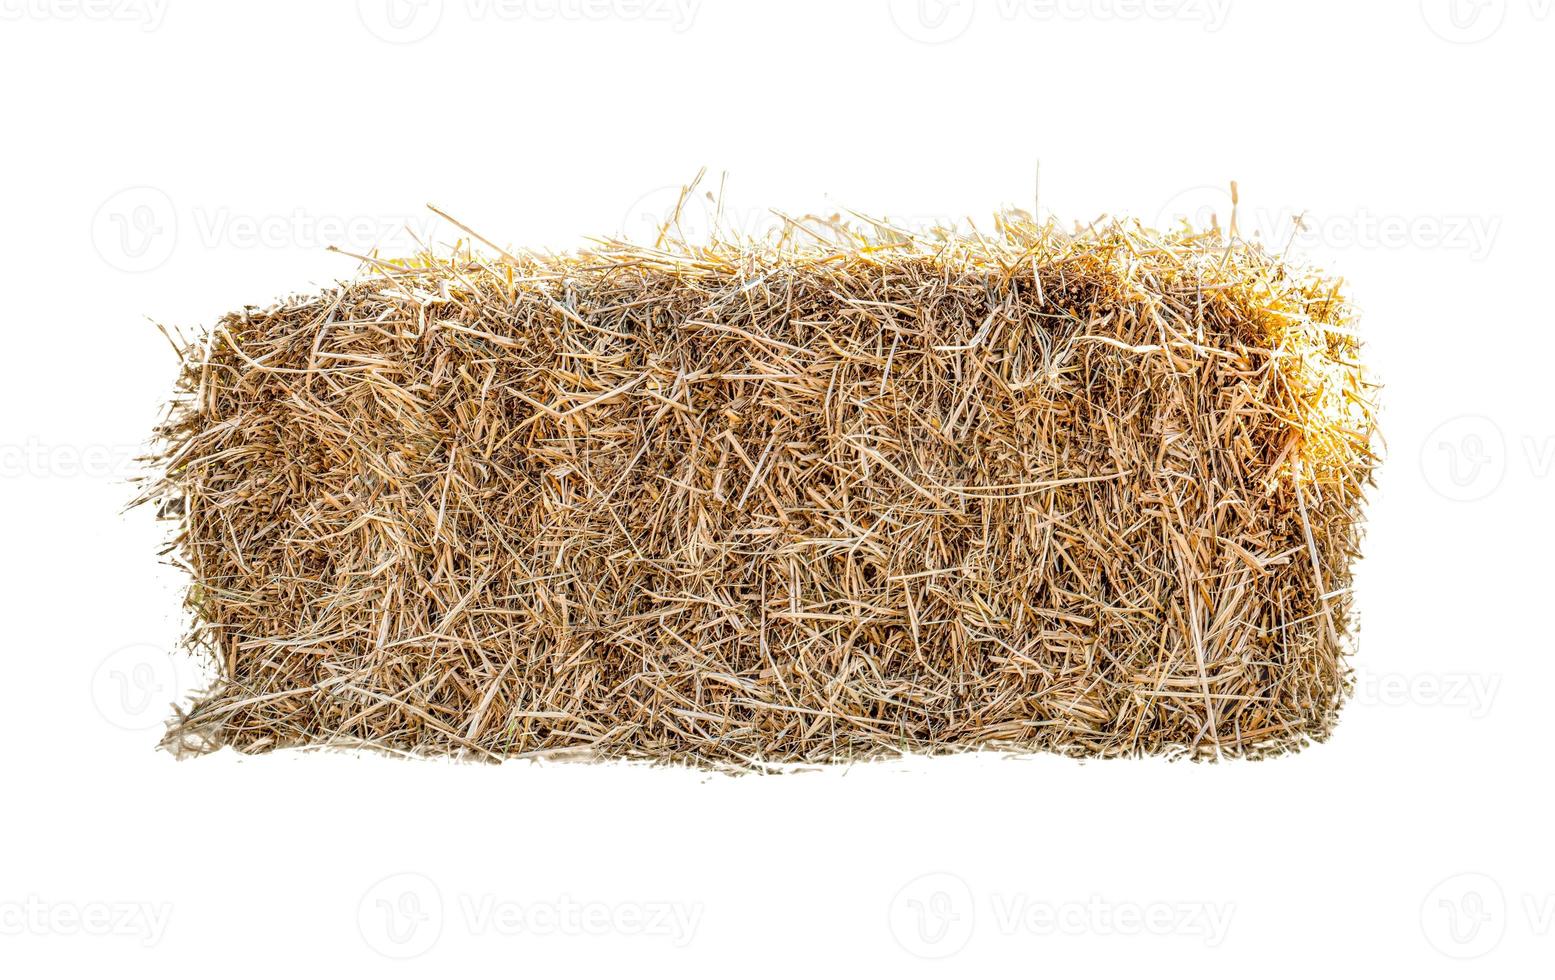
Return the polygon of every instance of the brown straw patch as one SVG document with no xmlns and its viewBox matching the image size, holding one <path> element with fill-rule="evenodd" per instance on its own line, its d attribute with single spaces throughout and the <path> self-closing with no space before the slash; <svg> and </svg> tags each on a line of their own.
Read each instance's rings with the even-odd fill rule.
<svg viewBox="0 0 1555 980">
<path fill-rule="evenodd" d="M 1350 569 L 1371 468 L 1374 407 L 1340 285 L 1218 231 L 1158 233 L 1120 222 L 1069 232 L 1011 211 L 988 233 L 911 235 L 877 222 L 795 221 L 767 241 L 601 245 L 573 256 L 479 255 L 471 248 L 368 265 L 350 285 L 229 316 L 182 350 L 181 398 L 160 430 L 162 475 L 143 495 L 177 526 L 173 547 L 192 577 L 193 640 L 211 655 L 218 681 L 168 733 L 174 748 L 358 745 L 489 758 L 558 751 L 748 767 L 985 748 L 1096 754 L 1265 754 L 1326 736 L 1346 691 Z"/>
</svg>

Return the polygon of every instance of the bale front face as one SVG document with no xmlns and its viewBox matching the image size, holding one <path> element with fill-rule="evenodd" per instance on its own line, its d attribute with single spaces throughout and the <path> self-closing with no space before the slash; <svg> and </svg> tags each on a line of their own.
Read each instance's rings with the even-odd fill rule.
<svg viewBox="0 0 1555 980">
<path fill-rule="evenodd" d="M 189 600 L 220 681 L 172 731 L 177 741 L 252 750 L 325 742 L 500 755 L 557 749 L 744 765 L 995 747 L 1088 753 L 1244 753 L 1291 747 L 1327 733 L 1347 685 L 1343 653 L 1358 514 L 1371 466 L 1369 396 L 1335 284 L 1288 269 L 1255 247 L 1114 228 L 1077 237 L 1008 220 L 993 239 L 855 241 L 837 249 L 729 247 L 663 252 L 614 246 L 570 258 L 431 259 L 381 267 L 349 286 L 267 310 L 231 314 L 185 358 L 185 402 L 162 431 L 169 451 L 161 494 L 195 582 Z"/>
</svg>

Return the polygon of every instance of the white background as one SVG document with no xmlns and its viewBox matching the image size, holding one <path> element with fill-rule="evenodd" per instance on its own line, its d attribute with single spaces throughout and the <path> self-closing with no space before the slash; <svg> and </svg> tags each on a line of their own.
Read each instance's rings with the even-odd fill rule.
<svg viewBox="0 0 1555 980">
<path fill-rule="evenodd" d="M 5 670 L 0 688 L 0 969 L 8 975 L 221 976 L 352 975 L 942 975 L 1302 977 L 1382 967 L 1407 976 L 1524 975 L 1555 955 L 1555 861 L 1549 843 L 1549 497 L 1555 457 L 1548 231 L 1555 213 L 1547 119 L 1555 25 L 1548 1 L 960 0 L 742 3 L 731 0 L 458 0 L 232 3 L 137 0 L 0 0 L 5 330 L 0 425 Z M 431 201 L 503 243 L 564 249 L 600 234 L 639 234 L 704 164 L 741 226 L 844 207 L 920 223 L 1031 205 L 1040 160 L 1040 208 L 1066 220 L 1208 212 L 1240 181 L 1242 230 L 1284 239 L 1294 212 L 1308 213 L 1294 248 L 1351 282 L 1384 398 L 1388 458 L 1373 498 L 1359 593 L 1358 691 L 1332 741 L 1278 761 L 1216 765 L 964 757 L 740 779 L 644 766 L 410 762 L 347 754 L 218 755 L 181 763 L 155 749 L 168 704 L 195 682 L 177 655 L 180 578 L 156 558 L 164 531 L 145 510 L 122 514 L 135 455 L 171 388 L 175 363 L 154 322 L 195 329 L 228 310 L 350 277 L 356 264 L 324 248 L 404 247 L 404 223 L 445 243 L 457 236 L 422 208 Z"/>
</svg>

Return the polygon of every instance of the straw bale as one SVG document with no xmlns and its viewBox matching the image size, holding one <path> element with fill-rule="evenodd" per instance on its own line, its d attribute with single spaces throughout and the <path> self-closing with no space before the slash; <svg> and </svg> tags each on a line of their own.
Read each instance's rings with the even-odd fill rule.
<svg viewBox="0 0 1555 980">
<path fill-rule="evenodd" d="M 1326 737 L 1349 685 L 1350 579 L 1373 456 L 1373 389 L 1359 363 L 1353 313 L 1338 282 L 1214 229 L 1159 232 L 1116 220 L 1071 231 L 1009 211 L 988 231 L 911 234 L 879 221 L 794 220 L 767 240 L 603 242 L 569 255 L 514 254 L 475 236 L 444 253 L 370 262 L 338 288 L 229 314 L 181 349 L 179 396 L 160 430 L 160 475 L 143 493 L 174 524 L 170 549 L 190 575 L 191 644 L 210 657 L 217 683 L 171 724 L 168 744 L 184 749 L 346 745 L 489 758 L 562 751 L 747 768 L 984 748 L 1098 754 L 1261 755 Z"/>
</svg>

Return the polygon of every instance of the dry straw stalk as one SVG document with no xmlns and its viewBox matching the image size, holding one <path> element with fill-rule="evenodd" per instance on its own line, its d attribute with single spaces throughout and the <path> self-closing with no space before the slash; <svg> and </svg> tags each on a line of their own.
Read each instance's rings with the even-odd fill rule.
<svg viewBox="0 0 1555 980">
<path fill-rule="evenodd" d="M 193 639 L 212 657 L 217 682 L 169 731 L 176 748 L 348 745 L 493 758 L 559 751 L 749 767 L 991 747 L 1082 754 L 1262 754 L 1326 736 L 1349 684 L 1345 656 L 1361 501 L 1372 471 L 1373 404 L 1341 285 L 1217 230 L 1158 233 L 1118 221 L 1071 231 L 1011 211 L 990 232 L 909 234 L 881 222 L 793 221 L 764 241 L 614 243 L 560 257 L 473 248 L 370 263 L 352 283 L 271 307 L 234 312 L 181 350 L 180 398 L 159 430 L 161 477 L 144 492 L 177 527 L 172 548 L 192 578 Z"/>
</svg>

